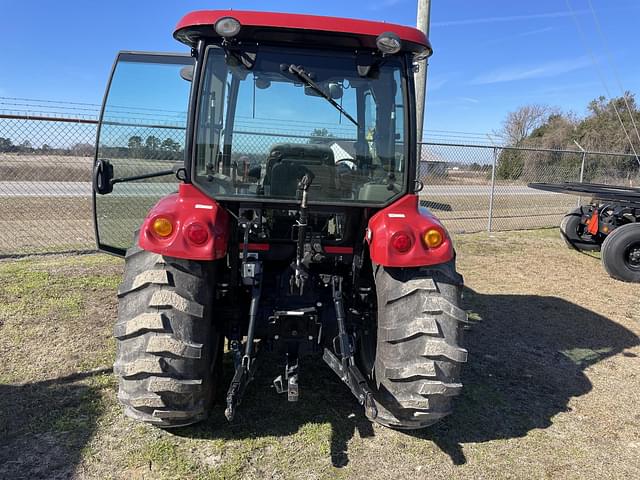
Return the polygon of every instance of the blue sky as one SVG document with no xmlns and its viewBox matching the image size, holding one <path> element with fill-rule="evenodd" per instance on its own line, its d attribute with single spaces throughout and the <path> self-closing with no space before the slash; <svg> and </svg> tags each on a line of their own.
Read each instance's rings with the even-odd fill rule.
<svg viewBox="0 0 640 480">
<path fill-rule="evenodd" d="M 527 103 L 544 103 L 583 114 L 588 101 L 606 92 L 591 58 L 590 49 L 599 64 L 611 95 L 620 93 L 614 70 L 625 89 L 640 93 L 640 77 L 637 47 L 633 39 L 640 12 L 640 3 L 635 0 L 591 0 L 606 41 L 600 38 L 587 0 L 569 0 L 584 33 L 582 38 L 568 9 L 566 0 L 542 0 L 535 2 L 499 0 L 432 0 L 431 37 L 435 52 L 430 62 L 425 129 L 433 131 L 488 132 L 498 129 L 505 113 Z M 209 2 L 192 0 L 174 1 L 130 1 L 112 0 L 105 2 L 71 1 L 0 0 L 0 96 L 94 103 L 100 103 L 111 64 L 118 50 L 184 51 L 185 47 L 172 39 L 173 27 L 185 12 L 203 8 L 234 8 L 320 14 L 379 20 L 410 25 L 415 24 L 416 0 L 390 0 L 301 2 L 292 0 Z"/>
</svg>

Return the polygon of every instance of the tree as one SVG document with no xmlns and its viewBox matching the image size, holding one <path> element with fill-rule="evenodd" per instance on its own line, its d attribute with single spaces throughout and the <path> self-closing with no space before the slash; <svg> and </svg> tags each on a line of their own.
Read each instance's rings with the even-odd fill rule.
<svg viewBox="0 0 640 480">
<path fill-rule="evenodd" d="M 524 168 L 524 157 L 521 151 L 512 149 L 502 149 L 497 160 L 497 165 L 496 174 L 497 178 L 507 180 L 516 180 L 522 175 Z"/>
<path fill-rule="evenodd" d="M 310 137 L 308 143 L 313 144 L 327 144 L 332 143 L 332 139 L 335 138 L 326 128 L 316 128 L 311 132 Z"/>
<path fill-rule="evenodd" d="M 517 110 L 508 113 L 503 123 L 502 129 L 496 133 L 499 137 L 503 139 L 506 145 L 513 146 L 517 146 L 530 135 L 534 130 L 542 125 L 554 111 L 554 110 L 547 106 L 535 104 L 521 106 Z"/>
<path fill-rule="evenodd" d="M 162 143 L 160 147 L 162 151 L 174 152 L 178 152 L 180 149 L 180 144 L 172 139 L 170 138 L 166 138 Z"/>
<path fill-rule="evenodd" d="M 142 139 L 141 137 L 136 135 L 137 136 L 131 136 L 128 141 L 128 148 L 133 150 L 140 149 L 142 146 Z"/>
<path fill-rule="evenodd" d="M 12 142 L 9 138 L 0 137 L 0 152 L 9 152 L 14 150 L 15 148 Z"/>
<path fill-rule="evenodd" d="M 149 151 L 154 152 L 158 150 L 160 146 L 161 143 L 159 138 L 155 136 L 152 135 L 147 137 L 145 142 L 145 146 Z"/>
<path fill-rule="evenodd" d="M 82 156 L 91 156 L 94 152 L 94 146 L 90 144 L 86 143 L 77 143 L 72 146 L 71 151 L 73 155 Z"/>
<path fill-rule="evenodd" d="M 506 116 L 500 135 L 507 145 L 548 149 L 553 152 L 522 151 L 511 149 L 503 150 L 498 159 L 497 178 L 555 182 L 576 179 L 582 162 L 582 153 L 561 153 L 556 150 L 576 150 L 574 140 L 588 151 L 618 152 L 626 154 L 640 153 L 640 136 L 635 127 L 640 125 L 640 113 L 633 94 L 626 91 L 623 96 L 609 99 L 601 96 L 588 103 L 586 116 L 580 118 L 570 112 L 562 112 L 543 106 L 524 106 Z M 639 175 L 638 161 L 633 155 L 603 156 L 591 153 L 586 156 L 584 180 L 598 183 L 616 183 Z"/>
</svg>

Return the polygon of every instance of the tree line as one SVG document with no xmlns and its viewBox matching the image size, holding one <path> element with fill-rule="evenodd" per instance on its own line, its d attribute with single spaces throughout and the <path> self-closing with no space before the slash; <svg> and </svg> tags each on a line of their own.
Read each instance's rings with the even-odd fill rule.
<svg viewBox="0 0 640 480">
<path fill-rule="evenodd" d="M 640 125 L 640 113 L 633 93 L 625 92 L 623 96 L 610 99 L 601 96 L 588 103 L 586 116 L 581 117 L 571 112 L 564 112 L 557 108 L 544 105 L 525 105 L 507 114 L 500 131 L 495 132 L 502 140 L 505 146 L 557 150 L 577 150 L 577 144 L 588 151 L 612 152 L 626 154 L 640 153 L 640 136 L 635 127 Z M 504 149 L 499 154 L 496 173 L 498 178 L 546 181 L 558 181 L 579 171 L 583 155 L 557 152 L 535 152 Z M 638 175 L 638 160 L 632 156 L 609 156 L 589 154 L 585 167 L 585 181 L 600 181 L 605 169 L 607 178 L 627 179 Z M 540 178 L 542 172 L 547 172 L 548 176 L 557 178 Z"/>
<path fill-rule="evenodd" d="M 184 151 L 180 143 L 168 137 L 164 139 L 151 135 L 144 138 L 137 135 L 129 137 L 126 146 L 110 146 L 105 144 L 101 146 L 101 154 L 121 158 L 150 158 L 168 160 L 178 160 L 182 159 Z M 9 138 L 0 136 L 0 153 L 34 153 L 52 155 L 91 156 L 95 153 L 94 145 L 87 143 L 76 143 L 68 147 L 53 147 L 46 143 L 36 148 L 29 139 L 16 144 Z"/>
</svg>

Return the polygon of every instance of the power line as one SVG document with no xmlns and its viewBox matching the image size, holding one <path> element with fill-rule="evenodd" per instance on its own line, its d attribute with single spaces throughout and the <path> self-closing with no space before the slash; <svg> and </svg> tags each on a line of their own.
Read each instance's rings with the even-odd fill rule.
<svg viewBox="0 0 640 480">
<path fill-rule="evenodd" d="M 36 99 L 17 97 L 10 97 L 0 96 L 0 100 L 5 100 L 20 101 L 39 104 L 45 103 L 52 104 L 56 104 L 59 106 L 64 106 L 71 110 L 100 110 L 103 104 L 98 104 L 81 102 L 61 101 Z M 186 114 L 186 111 L 182 111 L 145 107 L 134 107 L 141 110 L 174 113 Z M 86 109 L 75 107 L 68 107 L 68 105 L 76 105 L 97 107 L 94 109 Z M 128 109 L 132 108 L 131 106 L 107 105 L 111 108 Z"/>
<path fill-rule="evenodd" d="M 628 102 L 626 92 L 623 87 L 617 70 L 613 61 L 613 58 L 611 54 L 611 50 L 609 46 L 608 41 L 602 30 L 600 22 L 593 6 L 591 0 L 587 0 L 598 31 L 599 35 L 603 41 L 607 55 L 607 59 L 610 67 L 613 72 L 621 92 L 626 107 L 639 142 L 640 142 L 640 133 L 636 124 L 632 111 Z"/>
<path fill-rule="evenodd" d="M 571 5 L 570 0 L 565 0 L 568 8 L 574 21 L 584 46 L 588 53 L 592 63 L 594 65 L 595 69 L 608 97 L 612 99 L 611 95 L 604 77 L 599 66 L 595 56 L 587 41 L 585 34 Z M 632 141 L 624 125 L 622 118 L 614 101 L 611 101 L 611 103 L 624 133 L 630 145 L 636 159 L 640 166 L 640 159 L 638 156 Z"/>
</svg>

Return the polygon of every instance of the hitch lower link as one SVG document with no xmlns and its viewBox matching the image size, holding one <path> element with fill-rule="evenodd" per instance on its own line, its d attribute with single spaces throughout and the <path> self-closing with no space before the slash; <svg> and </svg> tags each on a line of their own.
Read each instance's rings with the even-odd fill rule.
<svg viewBox="0 0 640 480">
<path fill-rule="evenodd" d="M 232 350 L 235 354 L 235 372 L 227 393 L 225 415 L 228 421 L 232 421 L 235 416 L 237 407 L 241 402 L 247 385 L 253 380 L 255 372 L 255 356 L 253 352 L 256 322 L 262 289 L 262 281 L 261 274 L 262 266 L 261 262 L 254 259 L 250 259 L 248 253 L 248 241 L 251 224 L 245 221 L 241 225 L 244 231 L 242 266 L 242 283 L 252 287 L 247 337 L 243 356 L 240 352 L 240 341 L 232 341 Z"/>
<path fill-rule="evenodd" d="M 339 352 L 340 358 L 325 347 L 323 354 L 323 359 L 328 365 L 350 389 L 360 404 L 364 406 L 367 416 L 373 420 L 377 417 L 378 411 L 374 401 L 373 394 L 366 380 L 361 372 L 355 364 L 354 355 L 354 350 L 349 336 L 346 330 L 344 305 L 342 295 L 342 278 L 337 276 L 331 276 L 334 307 L 336 311 L 336 318 L 338 326 L 338 335 L 336 339 L 339 346 Z"/>
</svg>

